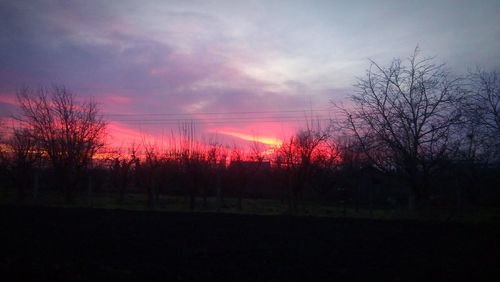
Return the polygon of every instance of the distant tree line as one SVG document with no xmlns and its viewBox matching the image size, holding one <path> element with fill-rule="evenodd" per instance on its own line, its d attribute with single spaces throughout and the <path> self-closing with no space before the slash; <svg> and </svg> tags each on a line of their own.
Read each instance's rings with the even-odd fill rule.
<svg viewBox="0 0 500 282">
<path fill-rule="evenodd" d="M 248 151 L 225 146 L 214 140 L 202 145 L 195 140 L 195 128 L 192 122 L 182 123 L 179 128 L 179 145 L 164 150 L 145 141 L 126 150 L 116 150 L 105 146 L 106 123 L 95 102 L 79 100 L 72 92 L 63 87 L 33 89 L 25 88 L 18 91 L 19 113 L 16 117 L 11 135 L 2 136 L 0 156 L 1 187 L 5 194 L 15 192 L 17 201 L 22 202 L 28 198 L 37 199 L 46 191 L 54 192 L 70 203 L 79 198 L 90 199 L 100 193 L 115 195 L 118 204 L 126 204 L 128 194 L 143 194 L 147 207 L 161 205 L 163 195 L 183 195 L 189 208 L 194 209 L 201 203 L 204 208 L 214 204 L 218 210 L 224 209 L 227 197 L 237 199 L 237 207 L 242 210 L 245 198 L 270 198 L 282 201 L 290 212 L 298 212 L 305 201 L 354 207 L 383 207 L 419 210 L 437 207 L 463 208 L 468 205 L 498 205 L 500 201 L 500 80 L 498 71 L 489 72 L 479 69 L 461 77 L 456 76 L 432 58 L 422 58 L 417 48 L 407 60 L 395 59 L 387 67 L 372 61 L 364 76 L 357 79 L 355 91 L 345 105 L 334 104 L 336 120 L 326 124 L 311 118 L 305 122 L 304 128 L 286 140 L 270 154 L 264 155 L 256 142 Z"/>
</svg>

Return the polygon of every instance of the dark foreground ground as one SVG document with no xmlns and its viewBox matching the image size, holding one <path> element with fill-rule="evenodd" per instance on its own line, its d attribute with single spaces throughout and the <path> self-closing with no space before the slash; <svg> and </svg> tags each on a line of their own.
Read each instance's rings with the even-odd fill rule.
<svg viewBox="0 0 500 282">
<path fill-rule="evenodd" d="M 500 226 L 451 224 L 409 221 L 378 221 L 372 220 L 216 214 L 150 212 L 73 208 L 1 207 L 0 214 L 0 281 L 192 281 L 346 281 L 500 281 Z"/>
</svg>

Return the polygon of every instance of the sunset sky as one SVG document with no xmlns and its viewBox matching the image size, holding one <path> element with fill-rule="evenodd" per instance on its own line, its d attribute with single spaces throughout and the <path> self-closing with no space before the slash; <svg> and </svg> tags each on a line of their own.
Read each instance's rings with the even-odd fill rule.
<svg viewBox="0 0 500 282">
<path fill-rule="evenodd" d="M 206 1 L 30 1 L 4 1 L 0 3 L 0 117 L 9 124 L 7 117 L 15 111 L 15 93 L 22 86 L 38 87 L 54 84 L 64 85 L 80 96 L 91 97 L 100 104 L 102 112 L 109 123 L 109 143 L 115 146 L 124 146 L 147 137 L 156 142 L 166 142 L 184 120 L 193 120 L 200 139 L 242 144 L 255 139 L 264 144 L 276 144 L 304 124 L 305 117 L 330 118 L 330 100 L 341 101 L 352 92 L 356 76 L 362 76 L 371 59 L 386 65 L 392 58 L 408 56 L 418 44 L 425 55 L 433 56 L 460 75 L 479 66 L 489 70 L 500 66 L 500 1 L 291 1 Z"/>
</svg>

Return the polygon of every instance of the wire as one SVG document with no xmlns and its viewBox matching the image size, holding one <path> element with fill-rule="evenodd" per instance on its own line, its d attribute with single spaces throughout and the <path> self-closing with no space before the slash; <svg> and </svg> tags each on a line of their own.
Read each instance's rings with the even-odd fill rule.
<svg viewBox="0 0 500 282">
<path fill-rule="evenodd" d="M 296 116 L 270 116 L 238 117 L 222 117 L 200 118 L 194 118 L 194 120 L 211 121 L 225 121 L 246 120 L 250 121 L 257 120 L 270 120 L 268 119 L 277 120 L 300 119 L 310 119 L 327 118 L 324 116 L 308 117 L 300 116 L 294 115 Z M 185 121 L 191 119 L 183 118 L 156 118 L 148 119 L 142 118 L 144 119 L 110 119 L 116 121 L 126 121 L 130 122 L 139 121 Z"/>
<path fill-rule="evenodd" d="M 250 121 L 210 121 L 206 122 L 202 121 L 191 121 L 197 124 L 242 124 L 252 122 Z M 294 123 L 303 122 L 307 121 L 303 119 L 298 119 L 296 120 L 262 120 L 256 121 L 254 122 L 263 123 Z M 158 125 L 177 125 L 182 122 L 178 122 L 170 121 L 161 122 L 153 121 L 155 122 L 143 121 L 138 121 L 137 124 Z M 329 119 L 315 119 L 312 121 L 332 121 Z"/>
<path fill-rule="evenodd" d="M 170 126 L 180 125 L 184 122 L 189 122 L 199 125 L 241 124 L 258 123 L 264 123 L 268 124 L 273 123 L 281 124 L 288 123 L 315 122 L 325 122 L 334 121 L 335 119 L 325 116 L 325 114 L 314 115 L 313 113 L 320 113 L 329 112 L 329 109 L 310 109 L 308 110 L 279 110 L 255 111 L 210 112 L 186 113 L 133 113 L 123 114 L 113 113 L 103 114 L 106 120 L 112 122 L 118 122 L 132 127 L 139 126 L 153 126 L 157 125 Z M 12 132 L 3 129 L 0 134 L 4 135 Z"/>
<path fill-rule="evenodd" d="M 325 109 L 315 109 L 313 110 L 285 110 L 263 111 L 244 111 L 222 112 L 208 112 L 186 113 L 141 113 L 143 114 L 138 113 L 134 113 L 122 114 L 118 113 L 104 114 L 107 116 L 117 116 L 115 117 L 122 116 L 181 116 L 204 115 L 228 115 L 245 114 L 243 115 L 252 114 L 258 114 L 281 113 L 298 113 L 321 112 L 327 112 L 331 110 Z"/>
</svg>

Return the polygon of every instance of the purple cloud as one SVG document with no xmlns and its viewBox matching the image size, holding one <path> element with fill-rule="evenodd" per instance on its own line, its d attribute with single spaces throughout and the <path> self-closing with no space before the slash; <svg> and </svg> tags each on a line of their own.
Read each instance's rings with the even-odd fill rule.
<svg viewBox="0 0 500 282">
<path fill-rule="evenodd" d="M 312 6 L 306 1 L 292 1 L 288 4 L 263 2 L 230 4 L 224 2 L 148 1 L 140 4 L 135 1 L 4 1 L 0 3 L 0 95 L 0 116 L 8 116 L 14 107 L 1 101 L 14 97 L 16 90 L 23 86 L 37 87 L 41 85 L 62 84 L 83 97 L 91 97 L 100 103 L 103 112 L 116 129 L 131 135 L 149 134 L 157 136 L 176 128 L 181 120 L 196 120 L 200 135 L 231 131 L 243 135 L 260 134 L 275 138 L 290 133 L 303 122 L 298 121 L 312 108 L 328 109 L 330 97 L 336 99 L 349 93 L 354 76 L 362 74 L 366 57 L 383 60 L 408 53 L 419 42 L 439 42 L 429 48 L 433 52 L 440 49 L 447 57 L 458 58 L 449 48 L 438 48 L 458 42 L 468 42 L 460 48 L 460 57 L 493 63 L 498 61 L 498 30 L 486 28 L 493 22 L 488 16 L 479 18 L 459 12 L 472 9 L 469 4 L 459 3 L 448 13 L 439 12 L 447 6 L 437 5 L 434 14 L 443 14 L 442 18 L 454 22 L 460 15 L 468 21 L 468 31 L 455 30 L 459 36 L 443 43 L 444 34 L 452 34 L 455 25 L 428 22 L 421 26 L 419 15 L 429 9 L 424 8 L 405 18 L 404 29 L 388 28 L 373 33 L 374 24 L 386 20 L 386 15 L 408 5 L 395 6 L 394 11 L 374 7 L 367 2 L 365 10 L 345 2 L 320 1 Z M 487 8 L 473 7 L 486 13 L 499 11 L 498 5 L 488 2 Z M 490 43 L 476 46 L 477 38 Z M 250 112 L 255 114 L 206 114 Z M 356 13 L 355 22 L 349 13 Z"/>
</svg>

